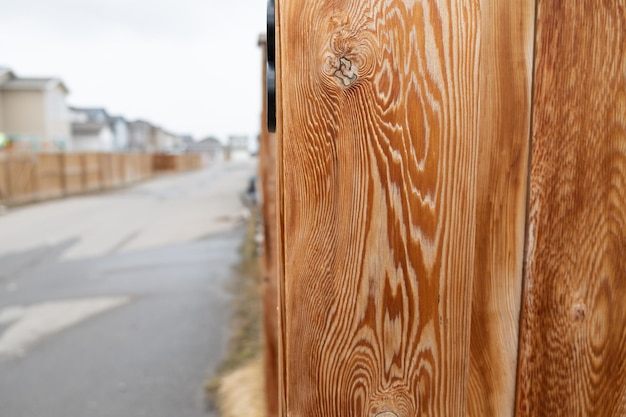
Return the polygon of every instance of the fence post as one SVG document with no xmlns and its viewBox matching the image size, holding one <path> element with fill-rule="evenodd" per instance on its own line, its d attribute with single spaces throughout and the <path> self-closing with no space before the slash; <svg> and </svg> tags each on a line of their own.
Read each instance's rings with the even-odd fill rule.
<svg viewBox="0 0 626 417">
<path fill-rule="evenodd" d="M 626 416 L 626 230 L 626 2 L 582 0 L 573 2 L 538 0 L 533 109 L 532 152 L 525 275 L 518 383 L 517 416 Z"/>
<path fill-rule="evenodd" d="M 534 29 L 534 0 L 500 4 L 495 0 L 432 2 L 392 0 L 388 2 L 277 0 L 277 96 L 279 259 L 279 404 L 281 416 L 316 417 L 383 417 L 493 415 L 504 416 L 513 414 L 521 286 L 529 131 L 532 45 Z"/>
<path fill-rule="evenodd" d="M 275 171 L 276 161 L 276 136 L 268 131 L 267 126 L 266 75 L 267 44 L 265 36 L 260 36 L 258 44 L 262 51 L 262 107 L 259 142 L 259 180 L 262 198 L 261 212 L 263 224 L 264 237 L 263 244 L 263 287 L 264 330 L 265 348 L 264 354 L 265 372 L 265 393 L 268 417 L 278 417 L 278 358 L 277 275 L 276 220 L 276 175 Z"/>
</svg>

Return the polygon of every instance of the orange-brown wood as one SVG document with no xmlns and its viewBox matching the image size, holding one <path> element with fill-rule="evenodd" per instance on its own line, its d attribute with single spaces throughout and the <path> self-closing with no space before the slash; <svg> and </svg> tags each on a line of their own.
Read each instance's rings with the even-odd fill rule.
<svg viewBox="0 0 626 417">
<path fill-rule="evenodd" d="M 476 200 L 476 229 L 471 331 L 469 384 L 468 389 L 467 415 L 474 417 L 495 416 L 499 417 L 512 416 L 514 410 L 524 241 L 530 128 L 530 113 L 535 1 L 531 0 L 502 1 L 486 0 L 481 2 L 480 109 L 480 136 Z"/>
<path fill-rule="evenodd" d="M 285 416 L 412 416 L 513 415 L 530 117 L 530 87 L 534 8 L 531 0 L 509 5 L 486 0 L 457 2 L 328 0 L 316 2 L 295 1 L 277 2 L 279 45 L 278 60 L 279 212 L 280 382 L 281 413 Z"/>
<path fill-rule="evenodd" d="M 259 45 L 262 50 L 262 64 L 263 96 L 263 104 L 261 116 L 259 143 L 259 165 L 258 169 L 262 200 L 261 208 L 264 234 L 263 247 L 263 284 L 264 332 L 265 348 L 264 352 L 265 372 L 265 392 L 268 417 L 276 417 L 278 413 L 278 322 L 277 311 L 278 305 L 277 292 L 277 237 L 276 186 L 276 135 L 267 131 L 266 68 L 267 47 L 265 37 L 260 37 Z"/>
<path fill-rule="evenodd" d="M 100 166 L 101 168 L 100 173 L 101 175 L 100 179 L 104 189 L 108 189 L 114 187 L 113 168 L 113 158 L 111 153 L 99 153 L 100 161 Z"/>
<path fill-rule="evenodd" d="M 64 186 L 63 159 L 63 155 L 60 153 L 42 153 L 36 155 L 37 185 L 37 198 L 40 200 L 59 197 L 63 195 Z"/>
<path fill-rule="evenodd" d="M 0 152 L 0 201 L 5 202 L 9 199 L 8 168 L 8 158 L 5 152 Z"/>
<path fill-rule="evenodd" d="M 80 193 L 84 191 L 83 164 L 83 155 L 76 153 L 66 153 L 63 158 L 64 180 L 64 191 L 65 195 L 71 195 Z"/>
<path fill-rule="evenodd" d="M 112 169 L 113 186 L 120 186 L 125 185 L 125 172 L 124 155 L 119 153 L 112 153 L 112 165 L 113 171 Z"/>
<path fill-rule="evenodd" d="M 12 152 L 8 154 L 7 164 L 8 180 L 8 189 L 11 202 L 19 204 L 31 202 L 35 200 L 37 188 L 37 173 L 36 156 L 29 152 Z"/>
<path fill-rule="evenodd" d="M 83 182 L 85 191 L 93 191 L 98 190 L 102 188 L 101 159 L 99 154 L 95 153 L 86 153 L 82 155 L 83 161 Z"/>
<path fill-rule="evenodd" d="M 568 2 L 538 0 L 531 180 L 527 248 L 517 407 L 518 417 L 551 416 L 626 416 L 626 254 L 626 2 L 622 0 L 580 0 Z"/>
</svg>

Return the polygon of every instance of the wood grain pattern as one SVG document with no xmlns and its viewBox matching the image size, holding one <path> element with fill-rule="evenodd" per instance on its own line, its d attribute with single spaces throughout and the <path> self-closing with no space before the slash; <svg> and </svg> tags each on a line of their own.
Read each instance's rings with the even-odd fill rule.
<svg viewBox="0 0 626 417">
<path fill-rule="evenodd" d="M 601 1 L 581 0 L 566 2 L 539 0 L 538 6 L 533 123 L 532 162 L 528 235 L 517 405 L 517 416 L 626 416 L 626 243 L 626 2 L 622 0 Z"/>
<path fill-rule="evenodd" d="M 474 417 L 495 416 L 499 417 L 512 416 L 514 409 L 519 330 L 527 194 L 528 160 L 530 131 L 532 63 L 535 8 L 534 0 L 501 1 L 487 0 L 481 2 L 480 127 L 479 161 L 477 181 L 476 237 L 471 331 L 470 366 L 467 415 Z"/>
<path fill-rule="evenodd" d="M 479 161 L 480 1 L 332 0 L 312 2 L 292 0 L 277 5 L 280 46 L 278 77 L 281 209 L 281 376 L 281 414 L 288 416 L 465 416 L 469 371 L 470 333 L 476 233 L 477 176 Z"/>
</svg>

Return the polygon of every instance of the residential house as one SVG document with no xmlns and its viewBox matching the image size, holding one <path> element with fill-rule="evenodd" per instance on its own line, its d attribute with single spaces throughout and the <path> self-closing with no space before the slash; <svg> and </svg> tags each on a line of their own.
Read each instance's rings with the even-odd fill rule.
<svg viewBox="0 0 626 417">
<path fill-rule="evenodd" d="M 147 121 L 141 120 L 138 120 L 128 123 L 129 129 L 129 149 L 151 152 L 172 152 L 182 150 L 182 145 L 183 141 L 182 136 L 173 133 L 154 125 Z"/>
<path fill-rule="evenodd" d="M 230 159 L 235 160 L 241 160 L 250 158 L 249 145 L 249 140 L 247 136 L 230 136 L 228 146 L 229 151 Z"/>
<path fill-rule="evenodd" d="M 129 131 L 129 136 L 128 147 L 130 150 L 143 151 L 156 151 L 156 142 L 157 128 L 149 122 L 142 120 L 136 120 L 128 123 Z"/>
<path fill-rule="evenodd" d="M 129 123 L 124 117 L 120 116 L 112 116 L 109 120 L 113 133 L 114 138 L 114 142 L 113 146 L 114 150 L 119 151 L 128 150 L 130 141 L 130 130 Z"/>
<path fill-rule="evenodd" d="M 168 152 L 181 151 L 182 149 L 183 140 L 181 135 L 178 135 L 165 130 L 166 129 L 159 128 L 158 131 L 157 142 L 156 146 L 157 150 L 164 152 Z"/>
<path fill-rule="evenodd" d="M 59 78 L 31 78 L 19 77 L 7 68 L 0 68 L 0 132 L 9 136 L 16 147 L 37 150 L 58 150 L 69 149 L 71 140 L 70 119 L 66 103 L 66 98 L 69 92 L 65 84 Z"/>
<path fill-rule="evenodd" d="M 76 151 L 83 152 L 104 151 L 111 151 L 115 150 L 115 139 L 109 116 L 105 109 L 101 108 L 88 108 L 70 107 L 71 116 L 72 144 L 71 150 Z"/>
<path fill-rule="evenodd" d="M 203 162 L 207 164 L 211 162 L 224 159 L 224 147 L 222 143 L 217 139 L 213 137 L 208 137 L 199 141 L 191 143 L 187 145 L 187 152 L 201 153 L 203 157 Z"/>
</svg>

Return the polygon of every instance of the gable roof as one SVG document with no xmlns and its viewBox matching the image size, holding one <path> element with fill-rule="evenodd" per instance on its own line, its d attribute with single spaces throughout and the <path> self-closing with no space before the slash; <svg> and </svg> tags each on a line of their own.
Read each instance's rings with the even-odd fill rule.
<svg viewBox="0 0 626 417">
<path fill-rule="evenodd" d="M 102 123 L 109 122 L 111 118 L 105 108 L 99 107 L 80 107 L 70 106 L 69 109 L 73 114 L 78 116 L 82 116 L 82 122 L 93 122 Z"/>
<path fill-rule="evenodd" d="M 11 80 L 15 78 L 15 75 L 9 68 L 5 67 L 0 67 L 0 86 L 7 82 L 7 81 Z"/>
<path fill-rule="evenodd" d="M 43 91 L 47 91 L 57 87 L 60 87 L 65 94 L 69 94 L 69 90 L 65 84 L 58 78 L 12 78 L 0 85 L 0 88 L 4 90 L 22 90 Z"/>
</svg>

